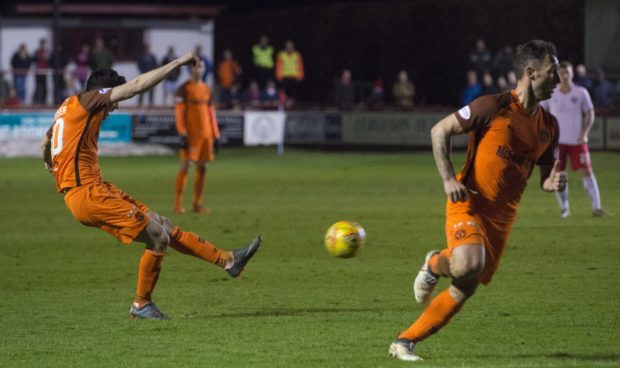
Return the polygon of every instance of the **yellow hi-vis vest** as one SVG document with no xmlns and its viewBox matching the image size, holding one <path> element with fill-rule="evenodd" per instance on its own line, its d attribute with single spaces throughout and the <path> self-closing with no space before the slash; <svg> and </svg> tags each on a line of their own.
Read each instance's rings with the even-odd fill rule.
<svg viewBox="0 0 620 368">
<path fill-rule="evenodd" d="M 253 45 L 252 49 L 254 64 L 259 67 L 264 68 L 272 69 L 274 67 L 273 54 L 273 46 L 268 46 L 263 48 L 259 45 Z"/>
<path fill-rule="evenodd" d="M 300 80 L 304 78 L 303 61 L 300 54 L 296 51 L 289 53 L 285 51 L 279 52 L 277 58 L 276 73 L 276 77 L 279 81 L 284 78 L 292 78 Z"/>
</svg>

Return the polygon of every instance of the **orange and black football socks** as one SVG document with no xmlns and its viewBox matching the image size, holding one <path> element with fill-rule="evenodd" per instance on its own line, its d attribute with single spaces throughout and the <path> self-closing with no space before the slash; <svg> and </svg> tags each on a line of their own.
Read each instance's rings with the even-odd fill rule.
<svg viewBox="0 0 620 368">
<path fill-rule="evenodd" d="M 139 269 L 137 290 L 134 302 L 137 306 L 141 307 L 150 302 L 151 300 L 151 296 L 158 280 L 164 255 L 164 253 L 160 253 L 145 249 L 140 261 Z"/>
<path fill-rule="evenodd" d="M 197 235 L 195 233 L 182 231 L 178 226 L 174 226 L 170 234 L 170 246 L 174 249 L 185 254 L 189 254 L 202 259 L 219 266 L 225 268 L 228 260 L 232 260 L 232 256 L 231 252 L 220 250 L 207 241 L 202 239 Z"/>
<path fill-rule="evenodd" d="M 194 211 L 198 211 L 201 207 L 202 199 L 204 188 L 206 176 L 206 167 L 196 167 L 196 174 L 194 180 L 194 192 L 193 207 Z"/>
<path fill-rule="evenodd" d="M 406 339 L 416 343 L 423 340 L 436 332 L 448 323 L 453 316 L 458 313 L 464 304 L 464 300 L 459 303 L 451 296 L 448 289 L 446 289 L 435 297 L 419 318 L 406 330 L 397 337 L 400 339 Z"/>
<path fill-rule="evenodd" d="M 174 208 L 175 212 L 182 212 L 183 205 L 182 204 L 182 197 L 186 187 L 188 172 L 185 170 L 179 170 L 177 176 L 175 185 Z"/>
</svg>

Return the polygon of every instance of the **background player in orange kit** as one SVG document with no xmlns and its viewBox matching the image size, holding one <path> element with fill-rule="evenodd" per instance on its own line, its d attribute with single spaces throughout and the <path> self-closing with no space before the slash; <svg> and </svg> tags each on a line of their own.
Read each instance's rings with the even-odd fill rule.
<svg viewBox="0 0 620 368">
<path fill-rule="evenodd" d="M 211 90 L 201 78 L 205 68 L 204 63 L 201 61 L 191 68 L 191 79 L 177 89 L 175 110 L 177 130 L 182 139 L 180 154 L 180 168 L 177 175 L 174 202 L 174 212 L 179 213 L 184 213 L 182 195 L 185 190 L 190 163 L 194 163 L 196 167 L 196 173 L 194 181 L 194 195 L 192 203 L 192 211 L 196 213 L 208 212 L 208 208 L 202 206 L 202 196 L 204 188 L 207 170 L 207 162 L 214 160 L 214 140 L 219 138 L 220 134 L 211 100 Z"/>
<path fill-rule="evenodd" d="M 167 245 L 180 252 L 197 257 L 224 268 L 233 277 L 237 277 L 260 246 L 261 236 L 256 237 L 248 247 L 231 251 L 220 250 L 194 233 L 184 231 L 140 202 L 132 198 L 114 185 L 103 180 L 97 157 L 99 130 L 110 112 L 117 108 L 118 102 L 128 99 L 153 87 L 182 65 L 198 63 L 198 57 L 190 52 L 185 55 L 161 67 L 143 74 L 128 82 L 111 69 L 103 69 L 93 72 L 89 78 L 84 92 L 66 99 L 56 112 L 54 122 L 42 143 L 43 156 L 46 167 L 54 175 L 58 192 L 63 193 L 66 205 L 74 217 L 84 225 L 97 227 L 109 233 L 123 243 L 128 244 L 135 240 L 146 244 L 146 248 L 140 261 L 137 291 L 129 312 L 132 318 L 167 319 L 151 300 L 160 272 Z"/>
<path fill-rule="evenodd" d="M 559 133 L 557 120 L 539 106 L 539 101 L 549 99 L 559 79 L 555 45 L 536 39 L 518 47 L 515 62 L 515 70 L 519 79 L 517 86 L 514 90 L 501 94 L 480 97 L 457 112 L 444 118 L 433 127 L 431 132 L 434 157 L 448 197 L 446 209 L 446 234 L 448 247 L 442 251 L 430 251 L 414 282 L 414 295 L 419 303 L 427 304 L 440 277 L 450 277 L 453 283 L 434 298 L 419 318 L 390 345 L 389 354 L 401 360 L 413 361 L 422 360 L 414 351 L 414 345 L 441 329 L 460 310 L 467 299 L 473 295 L 480 283 L 488 285 L 497 268 L 517 213 L 517 208 L 522 194 L 536 164 L 540 166 L 540 186 L 547 192 L 562 190 L 566 183 L 566 173 L 559 170 L 559 161 L 554 160 Z M 469 132 L 470 138 L 466 164 L 456 176 L 450 159 L 450 137 Z"/>
</svg>

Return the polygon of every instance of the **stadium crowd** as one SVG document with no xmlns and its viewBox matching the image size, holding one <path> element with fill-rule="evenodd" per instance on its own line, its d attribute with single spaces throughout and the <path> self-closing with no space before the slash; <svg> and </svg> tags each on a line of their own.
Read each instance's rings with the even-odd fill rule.
<svg viewBox="0 0 620 368">
<path fill-rule="evenodd" d="M 287 40 L 282 50 L 277 52 L 267 36 L 262 35 L 251 49 L 252 65 L 248 68 L 242 67 L 230 49 L 224 50 L 219 61 L 215 64 L 205 56 L 201 46 L 197 44 L 194 51 L 204 61 L 205 69 L 202 77 L 205 82 L 213 73 L 215 99 L 219 109 L 287 109 L 295 106 L 305 77 L 303 57 L 292 40 Z M 0 108 L 43 107 L 60 104 L 64 99 L 83 90 L 87 78 L 91 71 L 103 68 L 111 68 L 115 61 L 115 55 L 106 46 L 103 38 L 97 37 L 92 45 L 84 44 L 76 55 L 68 57 L 49 49 L 47 39 L 41 39 L 35 50 L 30 52 L 26 44 L 21 44 L 12 56 L 10 74 L 0 69 Z M 398 72 L 391 87 L 386 90 L 384 78 L 371 81 L 355 79 L 349 68 L 342 70 L 340 77 L 334 77 L 332 91 L 325 91 L 329 101 L 322 101 L 323 105 L 345 111 L 364 109 L 370 110 L 397 109 L 407 110 L 424 103 L 417 95 L 417 90 L 408 70 L 404 68 Z M 512 68 L 514 53 L 512 45 L 505 45 L 493 53 L 483 39 L 478 39 L 469 55 L 469 61 L 458 103 L 463 106 L 482 95 L 497 93 L 516 87 L 516 77 Z M 605 107 L 620 105 L 620 79 L 614 83 L 607 79 L 605 71 L 601 67 L 593 74 L 588 72 L 584 64 L 578 64 L 575 69 L 575 83 L 586 88 L 591 93 L 595 107 Z M 157 57 L 146 43 L 139 58 L 135 61 L 138 72 L 143 73 L 162 65 L 177 57 L 174 47 L 169 46 L 165 55 Z M 174 104 L 174 93 L 180 82 L 180 71 L 170 75 L 162 85 L 163 93 L 163 107 Z M 154 90 L 138 97 L 138 106 L 154 106 Z M 34 77 L 34 91 L 28 91 L 26 79 Z M 52 90 L 52 98 L 48 99 L 48 90 Z"/>
</svg>

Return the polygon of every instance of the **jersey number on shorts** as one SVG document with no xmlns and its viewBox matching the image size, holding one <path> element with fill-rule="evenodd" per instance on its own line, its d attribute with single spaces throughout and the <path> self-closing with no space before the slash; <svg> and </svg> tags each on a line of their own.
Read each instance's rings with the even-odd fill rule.
<svg viewBox="0 0 620 368">
<path fill-rule="evenodd" d="M 63 147 L 64 120 L 63 118 L 58 118 L 54 125 L 52 138 L 52 142 L 51 151 L 53 157 L 59 154 Z"/>
</svg>

